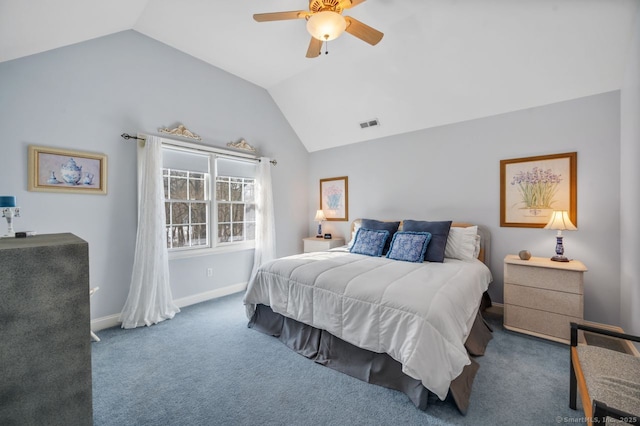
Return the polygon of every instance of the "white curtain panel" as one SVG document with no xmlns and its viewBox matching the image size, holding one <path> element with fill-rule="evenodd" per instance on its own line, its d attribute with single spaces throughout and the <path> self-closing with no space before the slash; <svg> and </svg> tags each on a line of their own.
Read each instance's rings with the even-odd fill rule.
<svg viewBox="0 0 640 426">
<path fill-rule="evenodd" d="M 262 264 L 276 258 L 276 252 L 275 223 L 273 201 L 273 194 L 271 181 L 270 158 L 262 157 L 258 166 L 256 182 L 256 231 L 254 261 L 251 277 L 252 280 L 258 268 Z"/>
<path fill-rule="evenodd" d="M 173 317 L 180 310 L 173 302 L 170 286 L 167 244 L 162 168 L 162 146 L 160 138 L 148 135 L 144 146 L 138 146 L 138 223 L 134 264 L 129 293 L 120 318 L 123 328 L 132 328 L 151 325 Z"/>
</svg>

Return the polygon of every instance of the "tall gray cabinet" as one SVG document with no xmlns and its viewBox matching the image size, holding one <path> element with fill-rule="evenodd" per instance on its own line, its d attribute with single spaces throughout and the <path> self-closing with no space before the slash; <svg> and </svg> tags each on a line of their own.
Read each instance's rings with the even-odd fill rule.
<svg viewBox="0 0 640 426">
<path fill-rule="evenodd" d="M 0 238 L 0 425 L 92 425 L 92 392 L 91 367 L 88 243 L 72 234 L 67 233 L 20 238 Z"/>
</svg>

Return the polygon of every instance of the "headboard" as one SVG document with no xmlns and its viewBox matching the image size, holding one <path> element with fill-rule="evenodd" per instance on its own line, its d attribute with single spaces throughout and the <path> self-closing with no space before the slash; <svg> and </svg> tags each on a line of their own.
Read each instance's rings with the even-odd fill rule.
<svg viewBox="0 0 640 426">
<path fill-rule="evenodd" d="M 490 265 L 490 252 L 491 238 L 490 233 L 488 228 L 483 225 L 476 225 L 471 223 L 461 222 L 457 222 L 453 221 L 451 226 L 464 228 L 472 226 L 478 226 L 478 235 L 480 235 L 480 252 L 478 258 L 482 262 L 489 267 Z M 357 224 L 360 224 L 362 219 L 356 219 L 351 223 L 351 227 L 350 229 L 352 235 Z M 401 220 L 398 230 L 402 230 L 403 224 Z M 350 234 L 349 238 L 350 240 L 351 236 Z M 384 220 L 387 221 L 392 221 L 390 220 Z"/>
</svg>

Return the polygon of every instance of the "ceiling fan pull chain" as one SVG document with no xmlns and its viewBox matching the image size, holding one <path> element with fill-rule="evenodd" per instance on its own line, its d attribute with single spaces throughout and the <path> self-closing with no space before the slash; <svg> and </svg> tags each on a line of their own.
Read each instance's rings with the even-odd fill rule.
<svg viewBox="0 0 640 426">
<path fill-rule="evenodd" d="M 329 53 L 328 50 L 328 40 L 325 40 L 325 55 Z"/>
</svg>

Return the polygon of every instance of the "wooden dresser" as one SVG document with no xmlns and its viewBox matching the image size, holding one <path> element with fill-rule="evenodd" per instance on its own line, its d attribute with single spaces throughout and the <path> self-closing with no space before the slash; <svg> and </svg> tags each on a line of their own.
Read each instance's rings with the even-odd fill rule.
<svg viewBox="0 0 640 426">
<path fill-rule="evenodd" d="M 516 255 L 507 255 L 504 260 L 504 325 L 506 329 L 568 344 L 570 339 L 570 321 L 583 322 L 583 273 L 588 270 L 581 261 L 558 262 L 545 258 L 533 257 L 527 261 L 522 260 Z"/>
<path fill-rule="evenodd" d="M 69 233 L 33 236 L 26 238 L 0 238 L 0 425 L 91 425 L 93 421 L 90 332 L 89 275 L 88 243 Z"/>
</svg>

